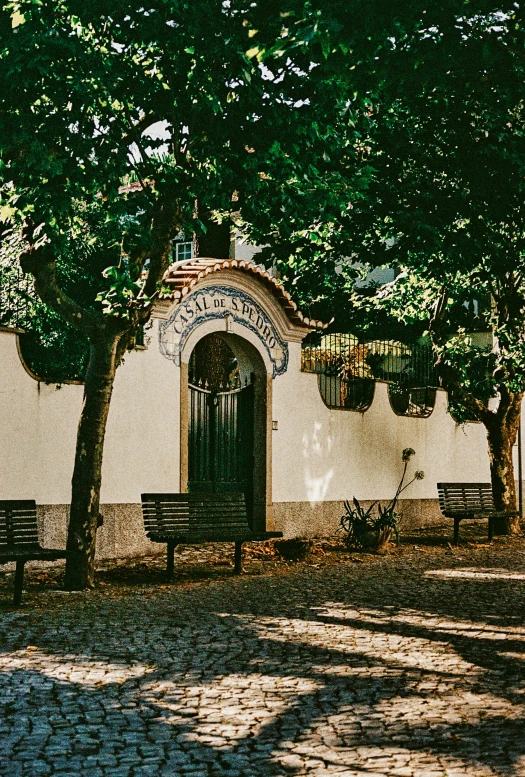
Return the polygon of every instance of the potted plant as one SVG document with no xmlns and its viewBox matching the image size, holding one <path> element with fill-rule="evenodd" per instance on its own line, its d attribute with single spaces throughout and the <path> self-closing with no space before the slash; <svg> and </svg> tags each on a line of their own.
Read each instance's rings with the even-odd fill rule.
<svg viewBox="0 0 525 777">
<path fill-rule="evenodd" d="M 350 547 L 376 550 L 385 547 L 395 538 L 397 543 L 399 536 L 398 528 L 400 516 L 396 509 L 398 500 L 402 492 L 416 480 L 423 480 L 424 472 L 416 471 L 413 477 L 408 483 L 404 483 L 409 462 L 415 451 L 411 448 L 405 448 L 402 453 L 402 460 L 404 464 L 403 473 L 394 497 L 390 502 L 384 505 L 377 501 L 373 502 L 366 510 L 354 496 L 352 503 L 346 499 L 344 503 L 345 512 L 341 518 L 339 528 L 345 532 L 344 542 Z"/>
</svg>

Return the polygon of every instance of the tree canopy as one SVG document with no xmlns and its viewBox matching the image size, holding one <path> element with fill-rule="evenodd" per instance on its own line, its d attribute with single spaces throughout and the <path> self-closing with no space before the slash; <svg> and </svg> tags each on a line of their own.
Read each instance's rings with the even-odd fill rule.
<svg viewBox="0 0 525 777">
<path fill-rule="evenodd" d="M 100 522 L 99 507 L 103 443 L 115 372 L 127 348 L 133 347 L 140 328 L 147 321 L 171 256 L 173 237 L 183 228 L 205 230 L 199 214 L 212 211 L 227 220 L 234 209 L 246 223 L 263 222 L 267 214 L 284 214 L 294 195 L 322 180 L 323 171 L 316 162 L 343 143 L 353 129 L 345 91 L 338 82 L 326 78 L 316 64 L 326 55 L 318 29 L 319 15 L 309 2 L 290 0 L 284 6 L 243 0 L 200 3 L 154 0 L 146 7 L 140 2 L 98 2 L 21 0 L 2 6 L 0 19 L 0 220 L 9 226 L 3 241 L 19 240 L 21 267 L 33 276 L 38 297 L 89 341 L 89 355 L 73 476 L 66 581 L 70 588 L 92 584 L 96 529 Z"/>
<path fill-rule="evenodd" d="M 525 69 L 525 31 L 520 10 L 514 4 L 506 8 L 487 2 L 450 2 L 427 9 L 412 27 L 405 25 L 401 11 L 399 29 L 379 56 L 378 76 L 369 92 L 362 137 L 357 146 L 369 171 L 366 188 L 350 205 L 319 226 L 326 238 L 321 250 L 309 248 L 307 278 L 317 276 L 318 298 L 329 297 L 338 281 L 340 304 L 369 310 L 369 317 L 388 311 L 394 319 L 412 327 L 421 321 L 433 341 L 443 382 L 465 417 L 483 422 L 487 429 L 494 495 L 499 508 L 513 509 L 516 502 L 511 450 L 516 437 L 525 382 L 525 221 L 524 198 L 525 122 L 523 96 Z M 396 266 L 397 280 L 367 297 L 354 286 L 358 266 Z M 305 235 L 303 228 L 281 242 L 284 250 L 281 266 L 297 281 L 302 272 L 302 262 L 284 258 Z M 490 331 L 490 338 L 468 337 L 472 329 Z M 307 294 L 308 281 L 300 292 Z"/>
</svg>

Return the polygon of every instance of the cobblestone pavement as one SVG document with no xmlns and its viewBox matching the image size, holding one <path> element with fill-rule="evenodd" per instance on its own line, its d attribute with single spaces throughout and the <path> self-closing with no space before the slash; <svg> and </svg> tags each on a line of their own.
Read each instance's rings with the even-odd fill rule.
<svg viewBox="0 0 525 777">
<path fill-rule="evenodd" d="M 34 571 L 22 609 L 15 611 L 6 601 L 13 579 L 1 587 L 0 686 L 0 776 L 120 777 L 296 776 L 398 777 L 483 777 L 525 774 L 525 540 L 500 540 L 493 546 L 475 542 L 455 550 L 432 546 L 421 541 L 389 556 L 319 555 L 296 565 L 248 563 L 246 575 L 237 578 L 217 562 L 215 580 L 185 580 L 163 587 L 144 572 L 144 582 L 121 585 L 108 572 L 95 592 L 66 594 L 51 583 L 41 590 Z"/>
</svg>

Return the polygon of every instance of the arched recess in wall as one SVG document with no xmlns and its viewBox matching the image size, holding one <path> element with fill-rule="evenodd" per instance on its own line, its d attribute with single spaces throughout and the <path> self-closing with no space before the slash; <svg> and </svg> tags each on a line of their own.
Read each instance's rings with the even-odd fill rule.
<svg viewBox="0 0 525 777">
<path fill-rule="evenodd" d="M 401 416 L 419 418 L 428 418 L 432 413 L 435 406 L 437 388 L 427 386 L 415 387 L 394 382 L 388 384 L 388 394 L 390 405 L 396 415 Z"/>
<path fill-rule="evenodd" d="M 187 367 L 181 371 L 181 489 L 194 492 L 217 493 L 241 492 L 245 494 L 250 524 L 255 531 L 266 531 L 268 507 L 271 502 L 271 400 L 272 380 L 264 360 L 256 345 L 241 335 L 214 329 L 214 323 L 219 327 L 221 322 L 210 322 L 195 332 L 184 350 Z"/>
<path fill-rule="evenodd" d="M 241 384 L 245 375 L 255 376 L 254 401 L 254 474 L 253 525 L 256 531 L 271 527 L 273 515 L 271 465 L 272 461 L 272 382 L 287 372 L 295 346 L 313 329 L 325 329 L 327 325 L 303 316 L 287 292 L 267 271 L 250 261 L 204 258 L 200 257 L 187 262 L 174 263 L 163 280 L 170 291 L 163 293 L 156 305 L 156 316 L 162 319 L 159 325 L 159 346 L 161 354 L 180 368 L 180 490 L 185 491 L 189 487 L 188 446 L 189 422 L 189 377 L 192 353 L 201 339 L 215 333 L 230 347 L 238 362 Z"/>
<path fill-rule="evenodd" d="M 30 365 L 22 348 L 20 337 L 25 334 L 23 330 L 19 330 L 19 335 L 17 338 L 17 351 L 20 362 L 25 371 L 32 379 L 38 383 L 43 383 L 47 385 L 56 385 L 57 389 L 64 385 L 84 385 L 85 380 L 65 378 L 60 374 L 56 374 L 56 370 L 49 371 L 44 368 L 42 372 L 37 372 L 32 368 L 36 366 L 34 362 Z"/>
<path fill-rule="evenodd" d="M 453 391 L 448 391 L 448 397 L 447 410 L 456 424 L 460 425 L 476 423 L 481 423 L 471 412 L 460 404 L 454 397 Z"/>
<path fill-rule="evenodd" d="M 324 404 L 331 409 L 340 409 L 364 413 L 372 404 L 375 392 L 375 380 L 367 360 L 367 346 L 359 343 L 358 339 L 351 334 L 339 333 L 324 335 L 320 332 L 313 332 L 303 343 L 301 358 L 301 371 L 317 374 L 319 391 Z"/>
<path fill-rule="evenodd" d="M 344 378 L 337 374 L 318 374 L 318 381 L 319 392 L 324 403 L 329 409 L 341 409 L 364 413 L 372 404 L 375 392 L 375 381 L 370 378 Z"/>
</svg>

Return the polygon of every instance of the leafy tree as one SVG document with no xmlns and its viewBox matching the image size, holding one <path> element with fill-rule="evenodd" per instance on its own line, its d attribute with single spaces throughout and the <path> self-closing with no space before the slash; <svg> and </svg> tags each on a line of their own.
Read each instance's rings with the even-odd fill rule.
<svg viewBox="0 0 525 777">
<path fill-rule="evenodd" d="M 317 287 L 339 284 L 340 299 L 374 310 L 387 310 L 403 323 L 425 322 L 438 355 L 438 364 L 444 385 L 467 416 L 480 421 L 486 426 L 494 500 L 498 509 L 516 510 L 516 498 L 512 456 L 525 386 L 525 187 L 524 56 L 525 30 L 518 5 L 451 0 L 422 10 L 411 3 L 399 10 L 390 45 L 379 50 L 376 77 L 371 84 L 363 134 L 359 146 L 362 162 L 370 170 L 366 192 L 322 224 L 324 256 L 313 248 L 308 273 L 318 275 Z M 402 271 L 395 282 L 372 298 L 355 295 L 355 263 L 397 266 Z M 304 229 L 292 231 L 282 242 L 285 251 L 280 264 L 300 276 L 303 266 L 291 257 L 293 244 L 304 240 Z M 493 341 L 488 347 L 465 335 L 472 327 L 490 330 Z M 518 531 L 518 519 L 500 520 L 499 532 Z M 341 22 L 347 12 L 335 3 L 331 11 Z M 475 321 L 469 315 L 468 306 L 480 308 Z"/>
<path fill-rule="evenodd" d="M 195 213 L 195 205 L 229 216 L 235 192 L 235 207 L 247 222 L 282 211 L 294 192 L 322 177 L 315 163 L 350 127 L 338 84 L 309 76 L 313 61 L 324 56 L 320 49 L 314 56 L 317 16 L 308 3 L 291 0 L 283 6 L 245 0 L 200 2 L 153 0 L 146 7 L 141 2 L 58 0 L 21 0 L 3 5 L 0 15 L 0 217 L 22 241 L 21 266 L 32 275 L 39 299 L 90 342 L 83 407 L 79 423 L 72 489 L 65 586 L 74 589 L 92 585 L 104 437 L 115 373 L 126 349 L 132 348 L 140 328 L 146 323 L 171 255 L 171 241 L 180 228 L 205 230 Z"/>
<path fill-rule="evenodd" d="M 407 93 L 402 96 L 384 88 L 385 102 L 378 105 L 373 145 L 377 176 L 372 195 L 377 197 L 375 211 L 367 214 L 373 236 L 393 243 L 390 251 L 396 264 L 404 264 L 407 273 L 399 282 L 404 313 L 421 316 L 423 310 L 429 318 L 429 332 L 438 355 L 438 363 L 445 386 L 470 416 L 486 426 L 494 500 L 499 509 L 516 510 L 516 499 L 512 452 L 515 443 L 525 385 L 525 219 L 524 199 L 525 121 L 523 99 L 525 30 L 516 7 L 494 10 L 480 3 L 479 7 L 459 8 L 437 27 L 428 27 L 410 42 L 399 57 L 419 64 Z M 479 346 L 474 338 L 467 339 L 459 311 L 470 301 L 476 303 L 493 337 L 492 347 Z M 518 519 L 500 520 L 499 531 L 519 531 Z"/>
<path fill-rule="evenodd" d="M 45 382 L 60 384 L 70 381 L 83 381 L 87 365 L 89 350 L 89 343 L 79 330 L 68 324 L 65 320 L 39 299 L 35 293 L 32 277 L 22 273 L 18 260 L 23 247 L 19 235 L 8 229 L 4 229 L 0 246 L 0 325 L 22 328 L 25 332 L 19 336 L 21 354 L 26 364 L 34 375 Z M 68 288 L 72 287 L 74 279 L 69 271 L 76 266 L 70 261 L 64 261 L 65 257 L 60 257 L 59 263 L 64 283 Z M 71 242 L 71 246 L 76 248 L 76 243 Z"/>
</svg>

